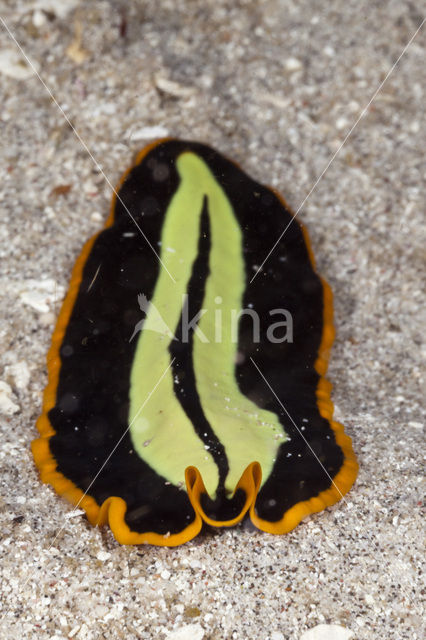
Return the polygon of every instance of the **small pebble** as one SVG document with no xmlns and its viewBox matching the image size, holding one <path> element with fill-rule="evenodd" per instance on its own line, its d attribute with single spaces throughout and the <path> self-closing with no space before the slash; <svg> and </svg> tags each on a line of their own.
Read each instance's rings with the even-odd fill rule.
<svg viewBox="0 0 426 640">
<path fill-rule="evenodd" d="M 54 323 L 56 319 L 56 315 L 51 312 L 47 312 L 49 313 L 44 313 L 39 316 L 39 324 L 42 326 L 50 326 Z"/>
<path fill-rule="evenodd" d="M 303 64 L 299 59 L 291 57 L 287 59 L 284 66 L 285 66 L 286 71 L 291 72 L 299 71 L 303 68 Z"/>
<path fill-rule="evenodd" d="M 34 26 L 37 28 L 39 28 L 45 25 L 47 21 L 47 18 L 45 13 L 39 9 L 36 9 L 33 14 L 33 18 L 32 18 Z"/>
<path fill-rule="evenodd" d="M 341 117 L 337 119 L 336 124 L 336 129 L 340 130 L 345 129 L 348 125 L 349 124 L 347 119 L 345 117 Z"/>
</svg>

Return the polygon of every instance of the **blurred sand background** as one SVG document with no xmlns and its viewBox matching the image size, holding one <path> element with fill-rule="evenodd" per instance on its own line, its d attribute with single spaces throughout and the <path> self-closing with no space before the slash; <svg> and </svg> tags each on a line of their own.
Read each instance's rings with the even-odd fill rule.
<svg viewBox="0 0 426 640">
<path fill-rule="evenodd" d="M 334 289 L 336 335 L 328 376 L 334 386 L 335 415 L 351 435 L 360 465 L 359 478 L 344 502 L 308 519 L 283 538 L 260 533 L 245 524 L 229 531 L 212 530 L 177 549 L 119 546 L 108 530 L 98 531 L 39 480 L 30 451 L 46 379 L 46 351 L 71 270 L 84 241 L 100 228 L 108 213 L 111 191 L 103 176 L 3 27 L 0 31 L 0 129 L 1 133 L 0 234 L 0 426 L 0 547 L 1 571 L 0 638 L 50 639 L 299 640 L 306 631 L 324 623 L 342 626 L 339 638 L 402 640 L 422 639 L 422 560 L 424 552 L 421 511 L 424 372 L 424 276 L 426 27 L 422 28 L 300 211 L 299 218 L 307 224 L 319 269 Z M 165 135 L 204 141 L 240 163 L 252 177 L 278 188 L 296 211 L 421 23 L 425 4 L 406 1 L 212 0 L 118 2 L 65 0 L 1 1 L 0 13 L 110 181 L 115 184 L 135 153 L 150 140 Z"/>
</svg>

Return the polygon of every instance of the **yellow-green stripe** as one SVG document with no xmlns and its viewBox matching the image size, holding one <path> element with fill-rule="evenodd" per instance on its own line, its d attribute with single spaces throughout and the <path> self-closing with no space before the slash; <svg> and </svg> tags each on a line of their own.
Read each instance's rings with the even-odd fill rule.
<svg viewBox="0 0 426 640">
<path fill-rule="evenodd" d="M 247 465 L 256 460 L 261 464 L 264 478 L 269 475 L 279 446 L 285 439 L 281 424 L 274 413 L 261 409 L 240 392 L 235 377 L 235 362 L 238 345 L 232 338 L 230 318 L 232 310 L 240 311 L 245 284 L 241 230 L 225 192 L 204 161 L 191 151 L 179 155 L 176 165 L 181 181 L 165 215 L 160 259 L 176 281 L 175 285 L 165 270 L 161 269 L 151 302 L 171 331 L 177 326 L 182 309 L 182 297 L 186 292 L 197 250 L 199 229 L 204 197 L 207 197 L 211 236 L 211 249 L 209 257 L 210 274 L 207 278 L 203 308 L 208 310 L 200 319 L 199 326 L 208 343 L 195 333 L 193 343 L 193 363 L 197 389 L 204 413 L 217 437 L 224 446 L 229 464 L 229 472 L 225 486 L 232 492 Z M 138 415 L 140 408 L 170 363 L 170 335 L 144 330 L 139 336 L 131 376 L 130 399 L 130 431 L 133 444 L 138 454 L 158 473 L 174 484 L 183 483 L 185 467 L 192 465 L 199 469 L 209 494 L 214 497 L 218 482 L 218 470 L 212 457 L 198 436 L 174 392 L 171 368 Z M 216 343 L 218 334 L 214 311 L 219 306 L 222 312 L 221 341 Z M 145 326 L 155 324 L 155 312 L 151 306 Z M 218 305 L 218 295 L 222 300 Z"/>
</svg>

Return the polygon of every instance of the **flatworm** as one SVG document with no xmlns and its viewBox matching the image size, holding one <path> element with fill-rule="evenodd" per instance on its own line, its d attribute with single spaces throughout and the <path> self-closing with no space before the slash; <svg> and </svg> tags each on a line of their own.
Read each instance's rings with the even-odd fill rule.
<svg viewBox="0 0 426 640">
<path fill-rule="evenodd" d="M 68 292 L 59 317 L 48 356 L 48 379 L 42 414 L 37 423 L 40 436 L 31 446 L 42 480 L 85 511 L 93 526 L 108 523 L 119 543 L 175 546 L 194 538 L 205 524 L 230 527 L 248 515 L 257 528 L 276 535 L 290 531 L 305 517 L 335 503 L 351 488 L 358 471 L 350 439 L 332 418 L 331 385 L 325 378 L 329 351 L 333 340 L 332 295 L 328 284 L 318 275 L 306 232 L 277 193 L 249 178 L 239 167 L 206 145 L 166 138 L 146 147 L 120 182 L 105 229 L 88 241 L 75 265 Z M 265 263 L 261 264 L 276 238 L 279 242 Z"/>
</svg>

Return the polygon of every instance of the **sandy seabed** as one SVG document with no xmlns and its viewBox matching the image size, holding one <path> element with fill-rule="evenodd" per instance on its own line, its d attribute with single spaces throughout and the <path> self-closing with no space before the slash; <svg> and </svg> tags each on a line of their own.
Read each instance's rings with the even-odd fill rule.
<svg viewBox="0 0 426 640">
<path fill-rule="evenodd" d="M 4 27 L 0 29 L 1 152 L 0 217 L 0 410 L 1 445 L 0 544 L 1 571 L 0 638 L 50 639 L 299 640 L 307 630 L 332 623 L 357 640 L 415 640 L 423 637 L 422 618 L 424 611 L 421 454 L 423 442 L 424 347 L 425 167 L 425 27 L 420 31 L 298 213 L 309 230 L 318 268 L 334 289 L 336 337 L 328 375 L 334 386 L 335 415 L 352 438 L 360 466 L 358 480 L 344 501 L 302 522 L 291 534 L 280 537 L 259 533 L 246 524 L 231 530 L 211 530 L 177 549 L 119 546 L 108 530 L 95 529 L 39 479 L 30 451 L 46 379 L 46 352 L 72 267 L 84 241 L 103 225 L 112 193 L 97 163 L 113 185 L 147 141 L 166 135 L 205 141 L 236 161 L 254 178 L 277 188 L 297 210 L 424 19 L 413 2 L 226 1 L 91 2 L 38 0 L 0 3 L 0 13 L 88 148 L 89 155 L 32 69 L 26 65 Z"/>
</svg>

